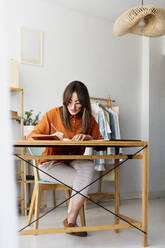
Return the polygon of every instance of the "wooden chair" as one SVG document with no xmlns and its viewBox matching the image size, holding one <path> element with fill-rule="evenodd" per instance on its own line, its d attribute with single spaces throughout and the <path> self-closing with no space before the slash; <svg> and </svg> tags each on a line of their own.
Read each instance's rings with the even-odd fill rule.
<svg viewBox="0 0 165 248">
<path fill-rule="evenodd" d="M 39 222 L 38 220 L 40 212 L 41 196 L 43 191 L 47 191 L 54 190 L 52 191 L 59 190 L 64 190 L 65 192 L 66 198 L 69 198 L 71 194 L 71 192 L 70 188 L 62 184 L 55 183 L 47 181 L 41 180 L 39 178 L 38 172 L 37 168 L 33 167 L 34 175 L 34 179 L 35 179 L 33 192 L 31 201 L 30 206 L 28 218 L 27 224 L 28 223 L 29 225 L 32 219 L 33 211 L 34 213 L 34 217 L 36 221 L 35 221 L 34 225 L 34 229 L 38 229 Z M 31 152 L 31 155 L 41 155 L 43 148 L 36 147 L 33 147 L 29 148 L 29 150 L 30 154 Z M 82 226 L 85 226 L 86 224 L 85 217 L 84 204 L 80 211 L 80 217 Z M 33 160 L 33 164 L 37 167 L 38 167 L 38 162 L 37 160 Z M 69 203 L 69 199 L 67 202 L 67 207 Z"/>
</svg>

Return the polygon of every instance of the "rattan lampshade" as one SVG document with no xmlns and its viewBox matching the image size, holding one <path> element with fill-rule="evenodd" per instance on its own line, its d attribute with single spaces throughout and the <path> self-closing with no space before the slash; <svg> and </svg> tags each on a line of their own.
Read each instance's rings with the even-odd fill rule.
<svg viewBox="0 0 165 248">
<path fill-rule="evenodd" d="M 143 35 L 149 37 L 157 37 L 165 34 L 165 8 L 157 7 L 159 6 L 147 5 L 142 5 L 144 6 L 139 6 L 130 9 L 118 17 L 114 24 L 114 32 L 116 36 L 120 36 L 124 35 L 128 33 L 131 33 L 139 35 Z M 139 22 L 143 20 L 144 25 L 143 23 L 142 27 Z"/>
</svg>

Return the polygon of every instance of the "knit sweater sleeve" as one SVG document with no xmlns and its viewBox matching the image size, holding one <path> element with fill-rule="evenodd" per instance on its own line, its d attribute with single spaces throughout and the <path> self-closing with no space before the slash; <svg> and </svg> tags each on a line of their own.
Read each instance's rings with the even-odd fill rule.
<svg viewBox="0 0 165 248">
<path fill-rule="evenodd" d="M 30 139 L 33 135 L 40 134 L 50 134 L 50 126 L 49 122 L 50 124 L 49 117 L 49 112 L 47 112 L 36 126 L 35 126 L 33 131 L 28 135 L 27 135 L 26 139 Z"/>
</svg>

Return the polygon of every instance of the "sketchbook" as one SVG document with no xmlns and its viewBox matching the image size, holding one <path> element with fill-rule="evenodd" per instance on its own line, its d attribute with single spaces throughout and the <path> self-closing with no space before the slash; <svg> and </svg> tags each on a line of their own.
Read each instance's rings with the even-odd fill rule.
<svg viewBox="0 0 165 248">
<path fill-rule="evenodd" d="M 56 140 L 69 141 L 70 139 L 65 138 L 61 139 L 58 139 L 60 138 L 55 135 L 51 135 L 37 134 L 39 135 L 34 135 L 31 137 L 35 140 Z"/>
<path fill-rule="evenodd" d="M 35 140 L 60 140 L 57 136 L 53 135 L 46 135 L 42 134 L 44 135 L 40 134 L 38 135 L 34 135 L 31 137 Z"/>
</svg>

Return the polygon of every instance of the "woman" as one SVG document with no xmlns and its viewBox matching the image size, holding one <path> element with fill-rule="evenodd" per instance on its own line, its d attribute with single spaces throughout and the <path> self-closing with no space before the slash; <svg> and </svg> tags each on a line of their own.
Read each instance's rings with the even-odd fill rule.
<svg viewBox="0 0 165 248">
<path fill-rule="evenodd" d="M 77 141 L 89 140 L 96 139 L 102 139 L 98 126 L 94 118 L 91 114 L 91 109 L 89 95 L 87 88 L 82 82 L 78 81 L 72 81 L 66 88 L 63 94 L 63 106 L 54 108 L 47 112 L 43 117 L 39 123 L 34 129 L 27 137 L 28 140 L 32 139 L 32 136 L 38 134 L 51 134 L 55 133 L 60 139 L 64 138 L 71 139 Z M 59 180 L 70 186 L 77 191 L 79 191 L 91 183 L 92 181 L 94 170 L 94 165 L 93 161 L 89 160 L 63 160 L 53 161 L 41 159 L 39 162 L 42 170 L 53 176 Z M 63 221 L 64 227 L 70 227 L 77 226 L 76 221 L 80 210 L 84 202 L 84 198 L 82 195 L 78 194 L 71 198 L 69 205 L 67 218 Z M 79 155 L 84 153 L 85 148 L 79 147 L 73 148 L 49 147 L 44 150 L 43 155 L 61 155 L 70 154 Z M 53 180 L 47 175 L 41 172 L 39 174 L 41 180 Z M 87 232 L 73 232 L 72 235 L 83 236 L 87 236 Z M 88 192 L 88 187 L 81 191 L 83 195 L 87 196 Z M 74 190 L 71 194 L 75 194 Z"/>
</svg>

